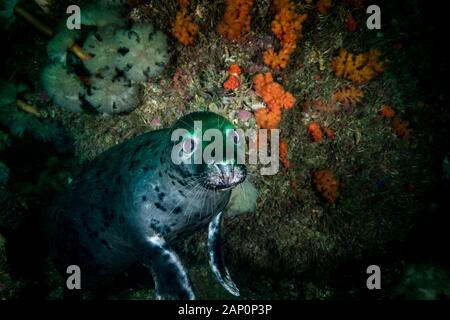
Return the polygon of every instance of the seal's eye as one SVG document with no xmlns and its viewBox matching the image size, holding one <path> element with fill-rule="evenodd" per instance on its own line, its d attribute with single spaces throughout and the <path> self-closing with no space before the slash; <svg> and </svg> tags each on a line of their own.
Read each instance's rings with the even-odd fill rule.
<svg viewBox="0 0 450 320">
<path fill-rule="evenodd" d="M 192 138 L 185 138 L 183 142 L 183 152 L 187 154 L 191 154 L 195 150 L 196 146 L 196 141 Z"/>
<path fill-rule="evenodd" d="M 234 143 L 235 144 L 239 144 L 240 140 L 240 137 L 237 131 L 233 130 L 229 132 L 229 137 Z"/>
</svg>

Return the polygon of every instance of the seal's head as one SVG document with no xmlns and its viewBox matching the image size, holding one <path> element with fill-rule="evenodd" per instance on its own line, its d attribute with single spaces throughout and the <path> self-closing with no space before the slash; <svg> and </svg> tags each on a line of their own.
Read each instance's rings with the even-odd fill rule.
<svg viewBox="0 0 450 320">
<path fill-rule="evenodd" d="M 230 189 L 245 180 L 247 173 L 244 163 L 244 151 L 245 142 L 243 138 L 242 130 L 236 129 L 234 125 L 228 120 L 221 116 L 211 112 L 195 112 L 182 117 L 173 125 L 170 131 L 170 140 L 168 152 L 169 152 L 172 164 L 181 177 L 188 179 L 195 179 L 207 189 L 217 190 L 221 191 Z"/>
</svg>

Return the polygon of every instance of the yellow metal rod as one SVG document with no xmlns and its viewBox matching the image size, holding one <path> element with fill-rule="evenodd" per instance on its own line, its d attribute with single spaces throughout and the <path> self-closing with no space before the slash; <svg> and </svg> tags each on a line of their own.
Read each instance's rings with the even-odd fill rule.
<svg viewBox="0 0 450 320">
<path fill-rule="evenodd" d="M 30 113 L 38 117 L 40 117 L 40 113 L 36 107 L 31 105 L 20 99 L 17 99 L 16 102 L 18 108 L 28 113 Z"/>
<path fill-rule="evenodd" d="M 88 60 L 92 59 L 92 56 L 87 53 L 86 54 L 78 44 L 74 43 L 68 50 L 75 54 L 80 60 Z"/>
<path fill-rule="evenodd" d="M 15 13 L 22 17 L 42 33 L 48 37 L 52 37 L 53 33 L 52 29 L 40 21 L 30 13 L 24 9 L 24 8 L 19 5 L 16 5 L 14 9 Z"/>
</svg>

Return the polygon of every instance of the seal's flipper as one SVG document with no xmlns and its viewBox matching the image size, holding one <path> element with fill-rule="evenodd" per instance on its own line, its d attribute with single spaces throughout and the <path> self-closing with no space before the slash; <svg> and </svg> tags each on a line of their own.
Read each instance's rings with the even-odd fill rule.
<svg viewBox="0 0 450 320">
<path fill-rule="evenodd" d="M 225 265 L 221 247 L 220 238 L 220 227 L 222 212 L 215 215 L 209 224 L 208 231 L 208 254 L 209 262 L 211 269 L 219 283 L 228 291 L 232 294 L 236 296 L 240 296 L 239 290 L 231 278 L 228 270 Z"/>
<path fill-rule="evenodd" d="M 159 300 L 192 300 L 196 298 L 193 292 L 191 282 L 185 269 L 184 268 L 175 252 L 169 247 L 161 236 L 155 235 L 148 238 L 148 242 L 151 250 L 149 259 L 156 286 L 156 298 Z"/>
</svg>

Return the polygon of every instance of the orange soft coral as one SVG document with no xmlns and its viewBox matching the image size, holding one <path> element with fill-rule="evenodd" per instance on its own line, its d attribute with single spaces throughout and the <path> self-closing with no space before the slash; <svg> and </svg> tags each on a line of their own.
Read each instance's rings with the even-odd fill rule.
<svg viewBox="0 0 450 320">
<path fill-rule="evenodd" d="M 283 69 L 287 66 L 291 54 L 294 50 L 296 46 L 290 45 L 286 45 L 281 48 L 278 52 L 276 52 L 271 48 L 270 48 L 264 53 L 263 58 L 264 63 L 274 69 Z"/>
<path fill-rule="evenodd" d="M 187 8 L 189 5 L 189 0 L 179 0 L 177 1 L 180 7 L 183 8 Z"/>
<path fill-rule="evenodd" d="M 350 32 L 356 32 L 357 30 L 358 25 L 355 18 L 351 15 L 349 15 L 346 20 L 345 23 L 346 29 Z"/>
<path fill-rule="evenodd" d="M 181 9 L 177 12 L 175 21 L 172 26 L 171 30 L 173 35 L 178 39 L 178 41 L 184 45 L 190 45 L 194 42 L 196 35 L 198 31 L 198 25 L 192 21 L 192 17 L 189 16 L 187 10 L 187 6 L 189 3 L 189 1 L 184 0 L 179 2 Z"/>
<path fill-rule="evenodd" d="M 396 114 L 392 107 L 391 107 L 387 105 L 383 105 L 379 111 L 379 114 L 383 117 L 387 119 L 392 119 L 395 115 Z"/>
<path fill-rule="evenodd" d="M 241 74 L 241 70 L 239 66 L 237 64 L 233 64 L 228 68 L 227 72 L 229 76 L 239 76 Z"/>
<path fill-rule="evenodd" d="M 259 108 L 255 113 L 255 118 L 256 122 L 261 129 L 277 129 L 281 120 L 281 112 L 279 111 L 271 110 L 268 108 Z"/>
<path fill-rule="evenodd" d="M 312 141 L 316 142 L 320 142 L 322 139 L 322 132 L 321 128 L 319 124 L 315 122 L 312 122 L 308 124 L 307 129 L 309 135 Z"/>
<path fill-rule="evenodd" d="M 218 26 L 218 32 L 223 36 L 230 40 L 240 40 L 244 34 L 250 31 L 250 11 L 253 5 L 253 0 L 227 0 L 226 5 L 225 13 L 221 21 Z"/>
<path fill-rule="evenodd" d="M 400 118 L 395 116 L 396 112 L 395 111 L 392 107 L 387 105 L 383 105 L 378 113 L 384 118 L 389 119 L 390 121 L 391 127 L 395 134 L 399 136 L 400 138 L 404 139 L 408 139 L 411 135 L 412 130 L 409 125 L 409 122 L 401 119 Z"/>
<path fill-rule="evenodd" d="M 232 75 L 224 82 L 223 87 L 228 90 L 233 90 L 239 87 L 240 86 L 240 82 L 238 78 L 236 76 Z"/>
<path fill-rule="evenodd" d="M 391 126 L 393 130 L 400 138 L 405 139 L 409 139 L 411 134 L 412 130 L 408 121 L 402 120 L 400 118 L 394 117 L 391 122 Z"/>
<path fill-rule="evenodd" d="M 275 111 L 276 110 L 287 109 L 292 108 L 295 103 L 295 99 L 292 94 L 284 90 L 284 88 L 278 83 L 274 81 L 271 73 L 264 74 L 258 74 L 253 78 L 254 88 L 257 95 L 262 98 L 267 105 L 268 108 Z"/>
<path fill-rule="evenodd" d="M 287 143 L 283 140 L 280 140 L 279 147 L 279 157 L 280 161 L 284 168 L 288 168 L 290 165 L 290 163 L 288 159 L 287 160 L 288 147 Z"/>
<path fill-rule="evenodd" d="M 267 106 L 267 108 L 259 109 L 255 114 L 256 121 L 260 128 L 272 129 L 277 128 L 281 118 L 281 113 L 282 109 L 288 109 L 293 107 L 295 103 L 295 99 L 293 95 L 285 90 L 280 84 L 274 81 L 271 73 L 264 74 L 258 74 L 253 78 L 254 88 L 257 95 L 263 99 Z"/>
<path fill-rule="evenodd" d="M 392 129 L 400 138 L 405 139 L 409 139 L 409 138 L 411 134 L 412 130 L 408 121 L 403 120 L 398 117 L 396 117 L 396 113 L 394 109 L 388 105 L 383 105 L 379 111 L 379 113 L 382 117 L 390 120 L 390 124 L 392 128 Z"/>
<path fill-rule="evenodd" d="M 342 48 L 341 48 L 337 56 L 332 59 L 332 68 L 336 76 L 347 79 L 356 84 L 361 84 L 372 79 L 374 77 L 383 71 L 383 63 L 379 60 L 380 54 L 379 50 L 373 49 L 366 53 L 355 55 Z"/>
<path fill-rule="evenodd" d="M 332 6 L 333 5 L 332 0 L 318 0 L 317 5 L 317 9 L 320 14 L 323 15 L 323 16 L 328 14 L 329 10 Z"/>
<path fill-rule="evenodd" d="M 354 107 L 355 106 L 359 103 L 364 95 L 363 91 L 355 87 L 350 86 L 346 87 L 340 88 L 334 91 L 332 95 L 332 100 L 335 102 L 340 102 L 341 104 Z"/>
<path fill-rule="evenodd" d="M 298 15 L 295 11 L 295 6 L 287 0 L 274 0 L 273 4 L 276 11 L 275 19 L 272 23 L 272 30 L 276 37 L 280 42 L 280 49 L 277 53 L 271 48 L 266 51 L 263 56 L 264 63 L 275 69 L 283 69 L 287 66 L 290 56 L 295 49 L 297 40 L 302 38 L 302 34 L 301 31 L 303 22 L 307 19 L 307 14 Z"/>
<path fill-rule="evenodd" d="M 239 76 L 241 73 L 240 67 L 236 64 L 232 64 L 227 70 L 228 78 L 223 84 L 224 88 L 229 90 L 233 90 L 239 87 L 240 85 Z"/>
<path fill-rule="evenodd" d="M 325 127 L 326 128 L 322 128 L 322 129 L 326 136 L 329 140 L 333 140 L 334 138 L 334 132 L 331 128 Z"/>
<path fill-rule="evenodd" d="M 362 8 L 364 4 L 364 0 L 344 0 L 344 3 L 347 5 L 357 8 Z"/>
<path fill-rule="evenodd" d="M 324 199 L 330 203 L 334 203 L 336 201 L 338 194 L 338 180 L 330 169 L 325 169 L 321 170 L 318 170 L 313 173 L 313 182 L 316 189 Z"/>
<path fill-rule="evenodd" d="M 336 104 L 331 102 L 320 99 L 317 99 L 313 101 L 310 104 L 313 109 L 319 112 L 326 113 L 335 113 L 339 111 L 341 109 L 337 107 Z"/>
</svg>

